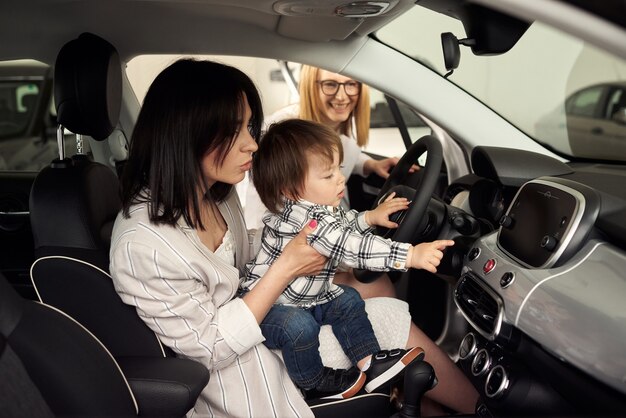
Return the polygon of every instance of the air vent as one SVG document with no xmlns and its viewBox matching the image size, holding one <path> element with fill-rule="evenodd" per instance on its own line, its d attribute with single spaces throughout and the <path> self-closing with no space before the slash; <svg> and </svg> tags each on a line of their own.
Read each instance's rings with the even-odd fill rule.
<svg viewBox="0 0 626 418">
<path fill-rule="evenodd" d="M 446 204 L 450 204 L 455 197 L 460 193 L 466 191 L 467 191 L 467 187 L 463 185 L 458 184 L 454 185 L 454 184 L 448 187 L 445 192 L 443 199 Z"/>
<path fill-rule="evenodd" d="M 455 302 L 463 314 L 470 324 L 485 337 L 493 341 L 499 332 L 502 320 L 502 304 L 499 298 L 491 289 L 480 283 L 478 279 L 466 273 L 459 281 L 455 290 Z"/>
</svg>

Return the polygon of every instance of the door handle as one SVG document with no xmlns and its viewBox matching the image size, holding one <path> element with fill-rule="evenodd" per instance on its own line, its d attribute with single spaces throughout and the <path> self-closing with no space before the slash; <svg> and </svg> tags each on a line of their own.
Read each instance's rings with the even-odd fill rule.
<svg viewBox="0 0 626 418">
<path fill-rule="evenodd" d="M 591 129 L 591 133 L 597 135 L 603 134 L 603 129 L 600 127 L 595 127 Z"/>
</svg>

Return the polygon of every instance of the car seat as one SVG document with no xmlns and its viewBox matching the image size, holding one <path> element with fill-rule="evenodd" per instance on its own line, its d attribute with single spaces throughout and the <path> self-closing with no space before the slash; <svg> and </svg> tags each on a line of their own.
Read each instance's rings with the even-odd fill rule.
<svg viewBox="0 0 626 418">
<path fill-rule="evenodd" d="M 138 416 L 181 417 L 190 409 L 208 381 L 208 371 L 192 360 L 173 358 L 148 358 L 151 374 L 143 374 L 143 383 L 159 390 L 146 391 L 136 390 L 137 382 L 131 375 L 140 369 L 129 369 L 118 363 L 100 342 L 80 324 L 57 309 L 44 304 L 22 298 L 0 273 L 0 416 L 48 417 L 59 416 Z M 309 401 L 317 418 L 344 416 L 375 417 L 392 416 L 399 418 L 419 416 L 419 401 L 422 394 L 432 386 L 434 375 L 428 363 L 420 362 L 407 366 L 404 391 L 413 395 L 405 401 L 401 411 L 397 414 L 387 394 L 375 393 L 356 396 L 347 400 L 321 400 Z"/>
<path fill-rule="evenodd" d="M 110 237 L 115 218 L 121 207 L 118 179 L 113 170 L 105 165 L 91 161 L 86 155 L 77 155 L 70 158 L 64 158 L 62 137 L 64 128 L 81 135 L 87 135 L 97 140 L 105 140 L 118 123 L 121 103 L 122 85 L 121 64 L 116 49 L 105 40 L 92 34 L 85 33 L 65 45 L 60 51 L 56 60 L 54 90 L 60 139 L 60 156 L 38 174 L 33 184 L 30 197 L 30 211 L 35 250 L 35 261 L 31 268 L 31 279 L 40 300 L 61 310 L 71 316 L 92 332 L 116 357 L 129 356 L 151 356 L 164 357 L 166 353 L 154 334 L 137 315 L 135 309 L 123 303 L 115 291 L 108 272 Z"/>
<path fill-rule="evenodd" d="M 200 364 L 191 360 L 174 358 L 148 359 L 151 373 L 143 375 L 140 381 L 135 373 L 142 363 L 136 363 L 129 376 L 100 342 L 80 324 L 59 310 L 44 304 L 24 299 L 13 289 L 4 276 L 0 276 L 0 416 L 141 416 L 182 417 L 194 405 L 197 398 L 209 379 L 208 371 Z M 150 385 L 150 391 L 136 390 L 136 386 Z"/>
</svg>

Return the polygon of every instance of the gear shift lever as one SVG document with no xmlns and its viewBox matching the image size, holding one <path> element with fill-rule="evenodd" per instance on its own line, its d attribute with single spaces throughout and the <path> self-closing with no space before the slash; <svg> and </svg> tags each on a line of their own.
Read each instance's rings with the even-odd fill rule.
<svg viewBox="0 0 626 418">
<path fill-rule="evenodd" d="M 423 394 L 433 388 L 437 383 L 437 379 L 434 371 L 431 365 L 424 361 L 420 361 L 407 366 L 404 373 L 404 402 L 400 412 L 393 415 L 393 418 L 402 418 L 419 417 L 421 413 L 420 405 Z"/>
</svg>

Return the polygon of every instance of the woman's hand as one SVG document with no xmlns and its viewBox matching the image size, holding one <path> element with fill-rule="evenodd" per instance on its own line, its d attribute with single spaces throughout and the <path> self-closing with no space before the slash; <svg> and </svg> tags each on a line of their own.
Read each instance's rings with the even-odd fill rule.
<svg viewBox="0 0 626 418">
<path fill-rule="evenodd" d="M 389 220 L 390 215 L 398 211 L 408 209 L 410 203 L 407 198 L 393 197 L 397 194 L 393 192 L 386 198 L 384 202 L 378 205 L 375 209 L 365 212 L 365 221 L 370 226 L 380 226 L 392 229 L 398 227 L 398 224 Z"/>
<path fill-rule="evenodd" d="M 282 270 L 290 274 L 292 279 L 297 277 L 309 275 L 315 275 L 319 273 L 326 262 L 327 258 L 321 255 L 308 244 L 306 237 L 315 230 L 317 224 L 317 220 L 311 220 L 285 247 L 281 255 L 274 264 L 280 263 Z"/>
<path fill-rule="evenodd" d="M 312 220 L 285 247 L 282 253 L 253 288 L 247 293 L 242 298 L 259 323 L 263 320 L 270 308 L 293 279 L 300 276 L 318 274 L 327 260 L 308 244 L 306 238 L 308 234 L 314 231 L 318 221 Z"/>
<path fill-rule="evenodd" d="M 372 173 L 376 174 L 384 179 L 388 178 L 392 169 L 396 166 L 399 161 L 399 158 L 395 157 L 380 160 L 370 159 L 366 161 L 363 166 L 363 171 L 366 176 Z M 419 170 L 421 168 L 415 164 L 409 169 L 409 173 L 413 173 Z"/>
<path fill-rule="evenodd" d="M 436 241 L 419 244 L 410 248 L 407 258 L 407 267 L 412 268 L 420 268 L 428 271 L 432 273 L 437 273 L 437 268 L 440 264 L 445 248 L 454 245 L 454 241 L 450 240 L 436 240 Z"/>
</svg>

